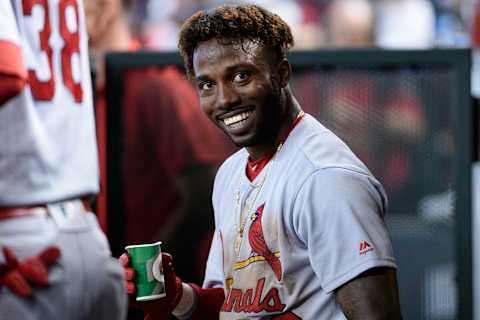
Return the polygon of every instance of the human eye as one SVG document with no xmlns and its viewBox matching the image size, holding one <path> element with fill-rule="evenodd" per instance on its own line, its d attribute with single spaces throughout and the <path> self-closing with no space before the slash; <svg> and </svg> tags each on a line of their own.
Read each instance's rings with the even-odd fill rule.
<svg viewBox="0 0 480 320">
<path fill-rule="evenodd" d="M 248 81 L 250 77 L 250 73 L 242 71 L 234 74 L 233 78 L 233 82 L 236 83 L 242 83 Z"/>
<path fill-rule="evenodd" d="M 202 81 L 198 83 L 198 87 L 200 91 L 208 91 L 212 89 L 213 87 L 213 82 L 209 81 Z"/>
</svg>

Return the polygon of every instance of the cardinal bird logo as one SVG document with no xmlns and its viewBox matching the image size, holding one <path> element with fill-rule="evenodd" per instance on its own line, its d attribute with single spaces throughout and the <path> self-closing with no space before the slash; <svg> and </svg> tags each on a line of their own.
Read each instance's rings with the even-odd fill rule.
<svg viewBox="0 0 480 320">
<path fill-rule="evenodd" d="M 252 216 L 252 222 L 250 227 L 248 236 L 250 245 L 254 254 L 264 257 L 266 261 L 273 271 L 278 281 L 280 281 L 282 273 L 282 269 L 280 260 L 267 246 L 263 233 L 262 224 L 262 217 L 265 204 L 262 204 L 256 211 Z"/>
</svg>

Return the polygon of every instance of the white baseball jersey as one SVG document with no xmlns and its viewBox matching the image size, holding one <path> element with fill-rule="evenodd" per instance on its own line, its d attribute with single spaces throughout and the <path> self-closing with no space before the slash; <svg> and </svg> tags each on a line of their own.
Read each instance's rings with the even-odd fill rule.
<svg viewBox="0 0 480 320">
<path fill-rule="evenodd" d="M 216 177 L 213 195 L 216 229 L 207 264 L 204 287 L 224 287 L 226 298 L 220 313 L 220 319 L 271 318 L 275 315 L 288 314 L 288 319 L 346 319 L 335 299 L 333 291 L 366 270 L 380 266 L 396 268 L 390 240 L 383 219 L 386 208 L 386 198 L 383 188 L 363 164 L 341 140 L 311 116 L 307 114 L 293 130 L 277 155 L 262 171 L 253 182 L 249 181 L 245 173 L 248 154 L 244 148 L 232 156 L 222 165 Z M 241 210 L 247 205 L 253 209 L 244 213 L 245 227 L 238 256 L 234 248 L 241 219 L 236 204 L 237 192 L 240 196 Z"/>
<path fill-rule="evenodd" d="M 52 202 L 98 192 L 97 150 L 96 146 L 86 34 L 82 1 L 72 0 L 1 0 L 0 5 L 0 42 L 10 42 L 20 46 L 24 65 L 28 70 L 28 84 L 23 92 L 0 107 L 0 206 L 16 206 Z"/>
</svg>

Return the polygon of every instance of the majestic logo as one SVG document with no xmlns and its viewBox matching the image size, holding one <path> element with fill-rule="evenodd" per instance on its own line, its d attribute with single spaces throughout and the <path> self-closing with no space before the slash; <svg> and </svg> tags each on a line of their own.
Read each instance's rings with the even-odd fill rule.
<svg viewBox="0 0 480 320">
<path fill-rule="evenodd" d="M 276 288 L 272 288 L 264 295 L 265 278 L 261 278 L 257 282 L 256 288 L 251 288 L 244 290 L 236 288 L 231 288 L 225 301 L 221 309 L 224 312 L 233 312 L 237 313 L 244 312 L 250 313 L 271 312 L 278 312 L 283 310 L 286 305 L 281 302 L 278 289 Z"/>
<path fill-rule="evenodd" d="M 372 251 L 375 249 L 366 241 L 364 240 L 360 242 L 360 255 L 363 255 L 370 251 Z"/>
<path fill-rule="evenodd" d="M 279 257 L 279 253 L 275 253 L 270 250 L 267 245 L 263 234 L 262 223 L 262 217 L 265 204 L 262 204 L 256 211 L 252 216 L 252 222 L 250 227 L 248 236 L 249 242 L 255 257 L 263 257 L 274 273 L 276 278 L 280 281 L 282 274 L 282 268 L 281 263 Z"/>
</svg>

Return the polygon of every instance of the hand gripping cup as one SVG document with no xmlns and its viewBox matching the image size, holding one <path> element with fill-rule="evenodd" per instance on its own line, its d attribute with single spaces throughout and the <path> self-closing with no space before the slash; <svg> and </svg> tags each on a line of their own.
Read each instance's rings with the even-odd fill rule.
<svg viewBox="0 0 480 320">
<path fill-rule="evenodd" d="M 160 271 L 161 259 L 161 241 L 150 244 L 130 245 L 125 247 L 130 257 L 131 265 L 135 271 L 136 299 L 138 301 L 144 301 L 158 299 L 166 296 L 164 277 Z"/>
</svg>

